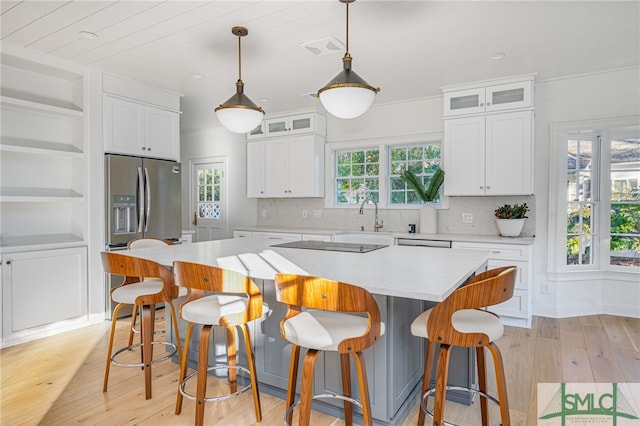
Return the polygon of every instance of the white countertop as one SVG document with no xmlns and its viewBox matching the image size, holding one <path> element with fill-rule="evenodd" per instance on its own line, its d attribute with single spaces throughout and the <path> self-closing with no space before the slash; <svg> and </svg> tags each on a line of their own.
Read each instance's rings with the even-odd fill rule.
<svg viewBox="0 0 640 426">
<path fill-rule="evenodd" d="M 532 245 L 534 242 L 534 237 L 529 236 L 515 237 L 503 237 L 499 235 L 475 234 L 460 234 L 444 233 L 430 234 L 399 232 L 380 232 L 376 233 L 369 231 L 325 229 L 317 229 L 286 227 L 260 226 L 248 226 L 244 227 L 236 227 L 235 230 L 240 231 L 289 233 L 331 235 L 346 234 L 356 234 L 360 233 L 368 235 L 383 235 L 390 236 L 394 238 L 403 238 L 425 240 L 451 241 L 458 242 L 498 243 L 524 245 Z"/>
<path fill-rule="evenodd" d="M 358 285 L 375 294 L 433 301 L 442 301 L 471 275 L 485 268 L 489 251 L 481 250 L 464 250 L 401 246 L 391 246 L 365 253 L 356 253 L 272 247 L 273 242 L 263 239 L 241 238 L 123 251 L 119 253 L 150 259 L 164 265 L 170 265 L 176 260 L 207 264 L 237 270 L 258 279 L 273 279 L 275 272 L 304 273 Z"/>
</svg>

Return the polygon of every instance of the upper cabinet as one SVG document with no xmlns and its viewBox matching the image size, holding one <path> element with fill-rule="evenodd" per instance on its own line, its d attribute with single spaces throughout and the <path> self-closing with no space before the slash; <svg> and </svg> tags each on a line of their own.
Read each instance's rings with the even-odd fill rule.
<svg viewBox="0 0 640 426">
<path fill-rule="evenodd" d="M 103 100 L 104 128 L 104 148 L 105 152 L 173 160 L 179 160 L 179 116 L 178 112 L 152 106 L 120 98 L 104 95 Z"/>
<path fill-rule="evenodd" d="M 444 189 L 445 194 L 451 196 L 477 196 L 528 195 L 533 193 L 533 131 L 534 127 L 533 94 L 533 82 L 532 77 L 522 81 L 511 81 L 479 87 L 465 87 L 454 90 L 445 89 L 443 162 L 446 175 Z"/>
<path fill-rule="evenodd" d="M 531 80 L 510 83 L 445 92 L 444 95 L 444 117 L 483 113 L 532 107 L 533 103 L 533 84 Z"/>
<path fill-rule="evenodd" d="M 291 135 L 312 134 L 326 136 L 326 116 L 313 112 L 305 113 L 266 118 L 253 130 L 247 134 L 247 140 L 269 137 L 279 137 Z"/>
</svg>

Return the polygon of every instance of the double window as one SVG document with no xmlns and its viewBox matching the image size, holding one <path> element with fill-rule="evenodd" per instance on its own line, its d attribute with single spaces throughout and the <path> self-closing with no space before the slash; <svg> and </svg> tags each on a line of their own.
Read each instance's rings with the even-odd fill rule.
<svg viewBox="0 0 640 426">
<path fill-rule="evenodd" d="M 623 126 L 605 123 L 590 129 L 577 128 L 558 133 L 556 155 L 563 158 L 555 183 L 558 188 L 566 188 L 556 198 L 558 204 L 555 215 L 556 227 L 562 237 L 556 248 L 556 270 L 591 269 L 640 271 L 640 125 Z"/>
<path fill-rule="evenodd" d="M 369 197 L 386 207 L 404 207 L 423 204 L 415 192 L 408 187 L 400 175 L 405 170 L 411 170 L 428 187 L 431 178 L 440 165 L 441 148 L 440 141 L 433 141 L 407 144 L 385 144 L 354 149 L 333 150 L 334 166 L 334 206 L 357 204 Z M 439 196 L 435 203 L 440 202 Z"/>
</svg>

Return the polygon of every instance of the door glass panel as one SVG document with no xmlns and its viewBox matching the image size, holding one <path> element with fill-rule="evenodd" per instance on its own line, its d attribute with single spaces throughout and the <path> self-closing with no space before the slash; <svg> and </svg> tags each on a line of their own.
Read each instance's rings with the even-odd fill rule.
<svg viewBox="0 0 640 426">
<path fill-rule="evenodd" d="M 480 102 L 478 93 L 473 95 L 454 97 L 450 99 L 450 109 L 453 110 L 478 107 Z"/>
<path fill-rule="evenodd" d="M 270 133 L 277 132 L 282 132 L 286 130 L 285 122 L 283 121 L 279 121 L 281 122 L 273 122 L 268 124 Z"/>
<path fill-rule="evenodd" d="M 308 117 L 307 118 L 295 119 L 292 122 L 292 128 L 293 130 L 304 129 L 310 129 L 311 127 L 311 119 L 312 118 Z"/>
<path fill-rule="evenodd" d="M 518 88 L 514 89 L 496 91 L 492 92 L 492 104 L 504 104 L 509 103 L 520 102 L 524 101 L 524 88 Z"/>
</svg>

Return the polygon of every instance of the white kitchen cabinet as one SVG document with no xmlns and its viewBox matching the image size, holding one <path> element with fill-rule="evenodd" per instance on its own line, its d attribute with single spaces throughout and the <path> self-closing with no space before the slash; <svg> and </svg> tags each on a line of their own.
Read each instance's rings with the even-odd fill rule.
<svg viewBox="0 0 640 426">
<path fill-rule="evenodd" d="M 55 323 L 77 319 L 87 315 L 87 247 L 2 254 L 2 330 L 3 344 L 51 326 Z"/>
<path fill-rule="evenodd" d="M 518 269 L 514 294 L 512 298 L 498 305 L 493 306 L 488 309 L 500 315 L 505 324 L 530 328 L 532 317 L 532 267 L 533 263 L 531 246 L 527 245 L 495 243 L 456 242 L 452 242 L 452 248 L 461 249 L 489 250 L 488 269 L 505 266 L 515 265 Z"/>
<path fill-rule="evenodd" d="M 533 103 L 533 85 L 531 80 L 524 80 L 526 81 L 512 82 L 503 84 L 449 91 L 445 88 L 444 99 L 444 117 L 483 113 L 508 110 L 531 107 Z"/>
<path fill-rule="evenodd" d="M 247 196 L 257 198 L 320 197 L 324 197 L 324 138 L 316 135 L 306 135 L 276 139 L 247 143 Z M 262 153 L 262 162 L 259 160 Z"/>
<path fill-rule="evenodd" d="M 332 237 L 331 235 L 321 234 L 313 234 L 303 233 L 301 236 L 301 240 L 304 241 L 317 241 L 330 242 L 332 241 Z"/>
<path fill-rule="evenodd" d="M 235 230 L 233 233 L 233 238 L 251 238 L 252 236 L 252 232 L 250 231 L 241 231 Z"/>
<path fill-rule="evenodd" d="M 273 232 L 267 232 L 259 231 L 257 232 L 255 231 L 251 233 L 251 238 L 256 238 L 272 240 L 276 243 L 280 242 L 297 241 L 301 241 L 301 233 Z"/>
<path fill-rule="evenodd" d="M 445 176 L 445 194 L 450 196 L 503 195 L 528 195 L 533 193 L 533 110 L 498 113 L 468 117 L 446 119 L 443 126 L 445 131 L 443 153 Z"/>
<path fill-rule="evenodd" d="M 257 141 L 255 142 L 247 143 L 247 197 L 252 198 L 262 198 L 266 197 L 266 178 L 265 141 Z"/>
<path fill-rule="evenodd" d="M 86 243 L 88 216 L 85 196 L 88 186 L 86 145 L 85 90 L 85 70 L 77 65 L 59 61 L 52 62 L 51 58 L 3 45 L 1 72 L 0 179 L 0 216 L 2 220 L 0 239 L 0 251 L 6 252 L 77 246 Z"/>
<path fill-rule="evenodd" d="M 314 134 L 322 136 L 326 136 L 326 117 L 320 114 L 312 113 L 307 113 L 278 117 L 268 118 L 264 120 L 264 137 L 277 137 L 285 135 L 310 134 Z"/>
<path fill-rule="evenodd" d="M 173 160 L 179 161 L 179 113 L 123 99 L 105 95 L 103 99 L 104 131 L 104 151 L 108 153 L 124 154 Z"/>
</svg>

